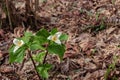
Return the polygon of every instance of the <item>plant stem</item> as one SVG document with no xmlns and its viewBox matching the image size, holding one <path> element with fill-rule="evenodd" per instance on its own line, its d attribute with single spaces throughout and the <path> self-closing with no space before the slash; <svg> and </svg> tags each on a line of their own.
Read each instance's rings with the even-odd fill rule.
<svg viewBox="0 0 120 80">
<path fill-rule="evenodd" d="M 37 69 L 34 61 L 31 54 L 32 52 L 33 51 L 29 51 L 28 53 L 31 59 L 34 66 L 35 71 L 36 70 L 39 80 L 41 80 L 39 73 L 38 74 Z"/>
<path fill-rule="evenodd" d="M 46 52 L 43 62 L 43 64 L 45 64 L 48 53 L 48 49 L 47 49 L 50 43 L 49 41 L 46 47 Z"/>
<path fill-rule="evenodd" d="M 48 53 L 48 49 L 47 51 L 44 58 L 43 63 L 44 64 L 45 64 Z"/>
</svg>

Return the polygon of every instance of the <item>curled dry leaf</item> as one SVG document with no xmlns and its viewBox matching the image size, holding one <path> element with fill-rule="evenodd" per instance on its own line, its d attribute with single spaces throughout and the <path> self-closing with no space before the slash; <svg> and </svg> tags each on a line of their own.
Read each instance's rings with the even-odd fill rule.
<svg viewBox="0 0 120 80">
<path fill-rule="evenodd" d="M 88 70 L 92 70 L 91 71 L 96 69 L 98 67 L 96 65 L 90 62 L 87 64 L 86 65 L 84 68 Z"/>
<path fill-rule="evenodd" d="M 87 73 L 83 80 L 99 80 L 100 79 L 101 80 L 100 77 L 101 79 L 103 75 L 104 77 L 105 71 L 106 70 L 98 70 L 96 71 L 91 73 Z M 103 80 L 104 79 L 102 79 L 102 80 Z"/>
<path fill-rule="evenodd" d="M 83 51 L 88 55 L 90 55 L 92 53 L 92 49 L 94 49 L 96 44 L 96 41 L 92 38 L 88 40 L 82 40 L 84 41 L 80 42 L 79 46 L 81 47 L 82 51 Z"/>
<path fill-rule="evenodd" d="M 21 37 L 23 35 L 25 28 L 21 27 L 16 27 L 14 30 L 14 37 Z"/>
<path fill-rule="evenodd" d="M 79 52 L 78 46 L 76 44 L 72 44 L 68 43 L 66 45 L 66 51 L 63 57 L 64 58 L 71 57 L 75 57 L 75 54 L 76 56 Z"/>
</svg>

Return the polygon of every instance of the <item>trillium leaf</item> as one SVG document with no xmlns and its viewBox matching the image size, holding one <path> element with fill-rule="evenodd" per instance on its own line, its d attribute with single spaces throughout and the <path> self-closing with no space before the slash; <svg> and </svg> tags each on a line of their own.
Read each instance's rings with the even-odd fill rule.
<svg viewBox="0 0 120 80">
<path fill-rule="evenodd" d="M 37 69 L 38 73 L 42 76 L 40 77 L 47 78 L 49 77 L 48 70 L 50 70 L 52 66 L 53 65 L 48 64 L 45 64 L 37 66 Z"/>
<path fill-rule="evenodd" d="M 29 44 L 30 50 L 39 50 L 37 49 L 45 50 L 45 49 L 42 45 L 48 41 L 43 37 L 39 36 L 35 36 L 33 37 L 32 38 L 30 46 Z"/>
<path fill-rule="evenodd" d="M 62 34 L 59 39 L 62 40 L 67 40 L 68 39 L 68 35 L 66 34 Z"/>
<path fill-rule="evenodd" d="M 33 36 L 33 33 L 32 32 L 28 32 L 28 31 L 24 33 L 24 36 L 27 37 Z"/>
<path fill-rule="evenodd" d="M 43 44 L 47 42 L 47 39 L 45 37 L 39 36 L 35 36 L 33 41 L 36 41 L 40 43 L 41 44 Z"/>
<path fill-rule="evenodd" d="M 43 29 L 39 30 L 36 34 L 37 36 L 41 36 L 47 38 L 49 36 L 49 32 L 45 29 Z"/>
<path fill-rule="evenodd" d="M 35 43 L 30 46 L 30 50 L 39 50 L 37 49 L 45 50 L 45 48 L 40 45 L 36 43 Z"/>
<path fill-rule="evenodd" d="M 39 54 L 33 55 L 33 59 L 38 62 L 41 63 L 42 63 L 45 55 L 45 52 L 40 52 Z"/>
<path fill-rule="evenodd" d="M 58 32 L 57 28 L 53 28 L 50 33 L 52 34 L 50 35 L 53 35 Z"/>
<path fill-rule="evenodd" d="M 15 47 L 16 46 L 12 46 L 9 50 L 9 62 L 11 63 L 16 62 L 20 62 L 18 63 L 22 62 L 25 54 L 25 50 L 26 48 L 25 47 L 21 47 L 15 52 L 13 52 L 13 51 Z"/>
<path fill-rule="evenodd" d="M 41 46 L 43 45 L 39 42 L 41 41 L 35 40 L 34 40 L 29 47 L 30 47 L 30 50 L 39 50 L 37 49 L 45 50 L 45 48 Z"/>
<path fill-rule="evenodd" d="M 27 45 L 30 39 L 30 37 L 26 37 L 24 36 L 21 38 Z"/>
<path fill-rule="evenodd" d="M 33 35 L 33 33 L 31 32 L 25 32 L 23 37 L 21 38 L 27 45 L 29 43 L 30 39 Z"/>
<path fill-rule="evenodd" d="M 62 59 L 65 51 L 65 46 L 63 45 L 59 45 L 55 43 L 54 43 L 48 46 L 48 48 L 49 53 L 60 55 L 59 56 L 61 60 Z"/>
</svg>

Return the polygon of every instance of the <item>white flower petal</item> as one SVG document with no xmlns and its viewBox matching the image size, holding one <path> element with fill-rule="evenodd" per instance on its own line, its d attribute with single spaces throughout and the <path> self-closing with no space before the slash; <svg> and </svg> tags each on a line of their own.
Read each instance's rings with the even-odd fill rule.
<svg viewBox="0 0 120 80">
<path fill-rule="evenodd" d="M 60 44 L 61 44 L 61 42 L 58 38 L 55 42 L 55 43 Z"/>
<path fill-rule="evenodd" d="M 16 46 L 17 44 L 19 41 L 19 40 L 15 38 L 13 41 L 13 42 Z"/>
<path fill-rule="evenodd" d="M 23 40 L 19 40 L 15 38 L 13 41 L 14 45 L 19 46 L 19 47 L 23 45 L 24 44 Z"/>
<path fill-rule="evenodd" d="M 19 46 L 15 46 L 13 52 L 15 53 L 20 47 Z"/>
<path fill-rule="evenodd" d="M 57 37 L 58 38 L 61 36 L 62 32 L 58 32 L 55 34 Z"/>
<path fill-rule="evenodd" d="M 21 46 L 24 44 L 23 40 L 20 40 L 21 44 Z"/>
<path fill-rule="evenodd" d="M 62 32 L 58 32 L 53 35 L 51 35 L 46 39 L 51 40 L 58 44 L 61 44 L 61 40 L 60 42 L 59 37 L 61 36 Z"/>
<path fill-rule="evenodd" d="M 46 39 L 51 40 L 52 38 L 52 36 L 50 36 Z"/>
</svg>

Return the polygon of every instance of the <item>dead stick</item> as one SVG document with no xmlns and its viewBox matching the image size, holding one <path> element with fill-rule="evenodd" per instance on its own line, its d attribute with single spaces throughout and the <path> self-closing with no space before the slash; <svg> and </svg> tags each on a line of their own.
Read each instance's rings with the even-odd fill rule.
<svg viewBox="0 0 120 80">
<path fill-rule="evenodd" d="M 13 29 L 12 24 L 10 13 L 9 8 L 8 0 L 6 0 L 6 5 L 8 17 L 9 21 L 10 29 Z"/>
<path fill-rule="evenodd" d="M 36 16 L 38 8 L 39 2 L 39 0 L 35 0 L 35 13 L 34 11 L 35 17 L 35 24 L 37 27 L 37 16 Z"/>
</svg>

